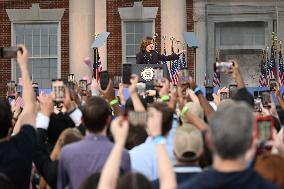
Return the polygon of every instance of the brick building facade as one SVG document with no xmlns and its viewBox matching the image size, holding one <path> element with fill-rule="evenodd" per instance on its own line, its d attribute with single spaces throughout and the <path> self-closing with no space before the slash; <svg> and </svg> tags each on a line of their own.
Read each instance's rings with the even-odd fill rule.
<svg viewBox="0 0 284 189">
<path fill-rule="evenodd" d="M 10 0 L 2 0 L 0 3 L 0 46 L 10 46 L 16 43 L 12 34 L 14 32 L 13 23 L 9 10 L 14 11 L 22 10 L 39 13 L 48 10 L 64 10 L 63 14 L 58 22 L 59 26 L 58 59 L 59 68 L 57 70 L 57 76 L 66 79 L 69 72 L 75 73 L 76 79 L 80 79 L 86 72 L 86 66 L 81 65 L 85 56 L 89 55 L 92 60 L 93 53 L 88 47 L 92 41 L 92 36 L 95 31 L 109 31 L 110 35 L 107 41 L 105 49 L 99 49 L 101 56 L 103 68 L 108 70 L 111 75 L 119 75 L 121 72 L 121 65 L 125 60 L 125 48 L 123 40 L 125 37 L 123 32 L 121 16 L 119 9 L 128 7 L 131 8 L 135 4 L 133 0 L 86 0 L 85 4 L 80 3 L 76 0 L 22 0 L 18 1 Z M 142 8 L 154 8 L 156 11 L 153 24 L 153 32 L 158 34 L 156 40 L 159 53 L 163 47 L 162 35 L 167 35 L 167 40 L 169 41 L 170 36 L 178 36 L 179 40 L 182 40 L 182 32 L 189 31 L 194 31 L 193 12 L 193 0 L 184 0 L 180 1 L 168 0 L 142 0 Z M 0 59 L 0 88 L 6 89 L 6 83 L 10 80 L 18 80 L 17 75 L 13 74 L 16 69 L 12 61 L 8 59 Z M 193 51 L 187 47 L 187 60 L 191 74 L 194 75 Z M 31 20 L 24 20 L 23 23 L 41 22 L 41 20 L 36 20 L 32 17 Z M 6 90 L 1 90 L 0 96 L 4 96 Z M 77 24 L 82 24 L 85 30 L 77 26 Z M 178 26 L 175 19 L 181 20 Z M 178 5 L 178 12 L 173 5 Z M 167 49 L 171 45 L 167 42 Z M 104 15 L 104 18 L 101 17 L 103 11 Z M 86 18 L 90 20 L 85 22 Z M 45 24 L 46 18 L 43 22 Z M 85 48 L 79 48 L 80 46 Z M 81 34 L 86 31 L 83 35 Z"/>
<path fill-rule="evenodd" d="M 61 77 L 66 79 L 69 72 L 69 0 L 52 0 L 48 1 L 42 0 L 23 0 L 19 1 L 9 0 L 0 1 L 0 46 L 11 46 L 12 36 L 11 34 L 12 30 L 11 26 L 11 22 L 6 11 L 8 9 L 30 9 L 34 3 L 38 3 L 41 10 L 42 9 L 56 9 L 63 8 L 64 12 L 63 16 L 61 20 L 61 51 L 60 49 L 61 55 Z M 12 68 L 10 59 L 0 59 L 0 67 L 1 65 L 0 74 L 0 88 L 5 90 L 0 90 L 0 96 L 4 96 L 6 93 L 6 88 L 7 81 L 11 80 Z"/>
</svg>

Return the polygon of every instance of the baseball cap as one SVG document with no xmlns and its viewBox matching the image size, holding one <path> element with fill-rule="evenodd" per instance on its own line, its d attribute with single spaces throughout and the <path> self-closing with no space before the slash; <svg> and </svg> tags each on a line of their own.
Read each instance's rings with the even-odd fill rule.
<svg viewBox="0 0 284 189">
<path fill-rule="evenodd" d="M 203 141 L 202 137 L 201 132 L 195 129 L 183 127 L 179 127 L 176 131 L 174 137 L 174 152 L 177 158 L 177 159 L 188 162 L 197 160 L 200 156 L 202 152 L 203 148 Z"/>
</svg>

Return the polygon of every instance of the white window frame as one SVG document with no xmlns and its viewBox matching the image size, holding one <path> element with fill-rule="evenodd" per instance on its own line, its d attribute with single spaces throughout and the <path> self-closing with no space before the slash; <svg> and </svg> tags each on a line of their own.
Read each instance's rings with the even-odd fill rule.
<svg viewBox="0 0 284 189">
<path fill-rule="evenodd" d="M 15 28 L 16 24 L 48 24 L 52 23 L 53 24 L 57 24 L 58 28 L 57 35 L 57 50 L 58 56 L 56 57 L 40 57 L 36 58 L 36 57 L 30 59 L 48 59 L 57 58 L 57 78 L 61 78 L 61 21 L 37 21 L 33 22 L 29 21 L 18 21 L 16 22 L 11 22 L 11 26 L 12 30 L 11 34 L 12 38 L 11 42 L 11 46 L 15 46 L 16 45 L 16 41 Z M 11 69 L 11 75 L 13 81 L 14 79 L 17 83 L 16 72 L 16 63 L 18 63 L 14 60 L 12 60 Z M 29 74 L 32 76 L 32 73 Z"/>
<path fill-rule="evenodd" d="M 156 32 L 155 31 L 155 20 L 153 19 L 146 19 L 144 20 L 123 20 L 122 23 L 121 27 L 122 29 L 122 63 L 127 63 L 126 60 L 127 62 L 126 55 L 126 22 L 152 22 L 152 33 Z M 131 58 L 135 58 L 136 56 L 134 55 L 132 56 L 128 56 Z M 131 62 L 134 63 L 136 62 Z M 138 53 L 137 51 L 136 53 Z"/>
</svg>

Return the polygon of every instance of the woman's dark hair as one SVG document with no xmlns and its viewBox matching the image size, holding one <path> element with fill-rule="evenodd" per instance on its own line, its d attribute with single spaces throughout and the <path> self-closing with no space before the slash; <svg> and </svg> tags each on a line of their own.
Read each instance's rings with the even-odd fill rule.
<svg viewBox="0 0 284 189">
<path fill-rule="evenodd" d="M 143 52 L 147 51 L 146 50 L 146 47 L 152 43 L 153 43 L 153 38 L 148 36 L 146 38 L 142 40 L 140 47 L 140 51 Z"/>
<path fill-rule="evenodd" d="M 152 185 L 151 183 L 143 174 L 139 173 L 126 173 L 118 179 L 117 188 L 118 189 L 152 189 Z"/>
<path fill-rule="evenodd" d="M 148 135 L 144 127 L 140 126 L 135 126 L 129 125 L 129 129 L 128 136 L 126 140 L 125 147 L 126 149 L 130 150 L 134 147 L 139 145 L 145 142 L 145 141 L 148 136 Z"/>
<path fill-rule="evenodd" d="M 6 137 L 8 134 L 10 128 L 12 128 L 12 119 L 13 115 L 12 114 L 10 105 L 7 100 L 1 99 L 0 100 L 0 139 Z"/>
</svg>

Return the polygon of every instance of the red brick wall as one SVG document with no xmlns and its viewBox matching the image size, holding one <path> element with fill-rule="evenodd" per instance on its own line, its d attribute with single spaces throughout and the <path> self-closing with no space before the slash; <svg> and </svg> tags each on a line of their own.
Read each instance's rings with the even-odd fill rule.
<svg viewBox="0 0 284 189">
<path fill-rule="evenodd" d="M 193 0 L 186 0 L 186 7 L 187 23 L 187 31 L 189 32 L 193 32 L 194 30 L 193 12 Z M 194 78 L 194 75 L 197 73 L 194 73 L 194 66 L 195 68 L 194 61 L 194 56 L 193 49 L 189 48 L 187 48 L 187 61 L 189 68 L 190 73 Z"/>
<path fill-rule="evenodd" d="M 133 0 L 107 0 L 107 31 L 110 32 L 110 36 L 109 36 L 107 44 L 107 54 L 108 70 L 111 75 L 115 74 L 119 74 L 121 73 L 122 61 L 122 46 L 121 21 L 120 16 L 118 10 L 119 7 L 132 7 L 133 5 Z M 159 34 L 158 35 L 157 39 L 158 49 L 160 49 L 161 35 L 161 19 L 160 0 L 143 0 L 143 6 L 148 7 L 159 7 L 156 19 L 155 20 L 155 32 Z"/>
<path fill-rule="evenodd" d="M 33 3 L 39 3 L 41 9 L 65 8 L 65 11 L 61 21 L 61 70 L 62 78 L 67 78 L 69 71 L 69 0 L 48 0 L 50 1 L 42 0 L 1 0 L 0 3 L 0 46 L 11 46 L 11 23 L 6 12 L 6 9 L 30 9 Z M 8 59 L 0 59 L 0 89 L 6 89 L 6 84 L 8 80 L 11 80 L 11 61 Z M 0 90 L 0 96 L 4 96 L 6 94 L 6 90 Z"/>
</svg>

